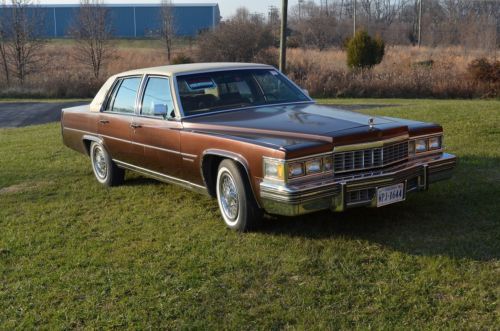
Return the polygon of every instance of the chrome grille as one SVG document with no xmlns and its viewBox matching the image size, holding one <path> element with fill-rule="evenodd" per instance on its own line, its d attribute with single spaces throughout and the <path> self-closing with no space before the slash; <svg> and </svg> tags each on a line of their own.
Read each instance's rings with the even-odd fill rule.
<svg viewBox="0 0 500 331">
<path fill-rule="evenodd" d="M 334 172 L 338 173 L 354 171 L 380 167 L 407 159 L 408 155 L 408 141 L 402 142 L 393 144 L 382 147 L 335 153 L 334 154 Z"/>
</svg>

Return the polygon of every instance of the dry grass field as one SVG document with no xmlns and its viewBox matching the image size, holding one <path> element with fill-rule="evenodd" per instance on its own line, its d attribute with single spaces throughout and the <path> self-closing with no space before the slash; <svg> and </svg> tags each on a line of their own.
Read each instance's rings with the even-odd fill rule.
<svg viewBox="0 0 500 331">
<path fill-rule="evenodd" d="M 498 97 L 500 88 L 499 83 L 486 83 L 475 80 L 467 71 L 467 66 L 474 60 L 480 58 L 495 59 L 495 53 L 461 47 L 432 48 L 428 47 L 392 46 L 386 48 L 386 54 L 382 62 L 371 70 L 356 72 L 349 71 L 346 65 L 346 52 L 340 49 L 332 49 L 321 51 L 310 49 L 290 49 L 288 56 L 288 75 L 316 97 L 396 97 L 411 98 L 420 97 L 443 98 L 479 98 Z M 28 82 L 23 88 L 2 86 L 3 82 L 0 76 L 0 97 L 55 97 L 59 98 L 74 97 L 92 97 L 105 79 L 110 75 L 131 69 L 169 64 L 165 53 L 159 40 L 121 40 L 115 41 L 113 56 L 106 63 L 100 79 L 96 80 L 91 79 L 91 69 L 74 61 L 74 40 L 53 40 L 45 48 L 42 58 L 47 59 L 41 70 L 28 78 Z M 174 54 L 184 54 L 196 62 L 198 53 L 195 44 L 183 41 L 174 46 Z M 277 49 L 271 49 L 256 56 L 255 61 L 277 65 Z"/>
</svg>

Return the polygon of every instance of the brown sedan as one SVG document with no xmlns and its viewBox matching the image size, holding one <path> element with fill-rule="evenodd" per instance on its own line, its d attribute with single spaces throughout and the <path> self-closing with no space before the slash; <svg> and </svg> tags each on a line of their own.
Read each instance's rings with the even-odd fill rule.
<svg viewBox="0 0 500 331">
<path fill-rule="evenodd" d="M 317 104 L 302 90 L 274 68 L 266 65 L 234 63 L 214 63 L 168 66 L 129 71 L 110 77 L 89 106 L 69 108 L 62 111 L 62 134 L 65 145 L 89 156 L 96 179 L 104 185 L 113 186 L 122 183 L 126 169 L 217 197 L 223 219 L 228 227 L 243 231 L 257 227 L 263 213 L 292 216 L 328 209 L 339 211 L 358 206 L 378 207 L 402 201 L 409 192 L 426 190 L 430 183 L 449 178 L 456 163 L 455 156 L 443 152 L 443 131 L 440 125 L 386 117 L 372 117 Z"/>
</svg>

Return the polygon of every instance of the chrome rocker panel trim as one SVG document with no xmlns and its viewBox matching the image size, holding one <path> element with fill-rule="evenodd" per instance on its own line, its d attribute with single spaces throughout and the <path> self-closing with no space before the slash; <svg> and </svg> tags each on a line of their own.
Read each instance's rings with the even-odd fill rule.
<svg viewBox="0 0 500 331">
<path fill-rule="evenodd" d="M 375 190 L 379 188 L 400 183 L 405 183 L 405 194 L 410 192 L 427 190 L 430 183 L 450 178 L 458 160 L 451 154 L 443 153 L 437 155 L 411 160 L 405 163 L 376 171 L 359 173 L 348 175 L 342 174 L 336 177 L 319 179 L 313 182 L 306 182 L 302 184 L 282 184 L 264 181 L 260 183 L 260 190 L 261 206 L 270 214 L 289 216 L 301 215 L 327 209 L 334 211 L 343 211 L 349 208 L 363 206 L 376 207 L 376 194 L 370 199 L 361 201 L 349 202 L 347 197 L 350 192 L 362 190 Z"/>
<path fill-rule="evenodd" d="M 119 160 L 113 159 L 113 160 L 117 165 L 118 167 L 130 170 L 166 183 L 178 185 L 193 191 L 207 195 L 209 195 L 208 190 L 203 186 L 184 180 L 157 172 L 144 168 L 133 165 Z"/>
</svg>

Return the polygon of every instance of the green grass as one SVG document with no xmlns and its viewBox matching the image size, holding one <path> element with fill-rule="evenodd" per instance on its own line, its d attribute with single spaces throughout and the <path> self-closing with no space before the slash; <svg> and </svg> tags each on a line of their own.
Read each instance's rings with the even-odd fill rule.
<svg viewBox="0 0 500 331">
<path fill-rule="evenodd" d="M 260 231 L 247 234 L 232 233 L 224 227 L 215 201 L 180 188 L 129 174 L 125 186 L 106 190 L 94 181 L 88 159 L 62 146 L 58 124 L 0 130 L 0 329 L 136 328 L 187 329 L 276 329 L 281 328 L 328 329 L 498 329 L 500 319 L 498 298 L 500 290 L 500 101 L 331 100 L 332 103 L 362 104 L 393 104 L 397 106 L 364 110 L 368 113 L 439 122 L 445 127 L 447 150 L 458 155 L 460 162 L 453 180 L 436 184 L 427 192 L 411 195 L 406 202 L 378 209 L 358 209 L 339 214 L 325 212 L 298 218 L 268 218 Z"/>
</svg>

